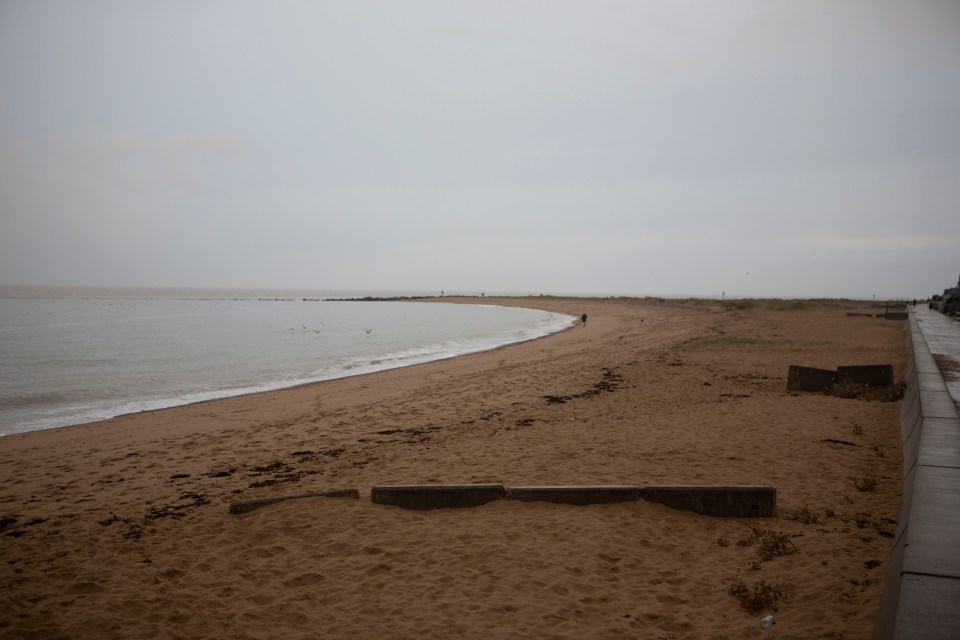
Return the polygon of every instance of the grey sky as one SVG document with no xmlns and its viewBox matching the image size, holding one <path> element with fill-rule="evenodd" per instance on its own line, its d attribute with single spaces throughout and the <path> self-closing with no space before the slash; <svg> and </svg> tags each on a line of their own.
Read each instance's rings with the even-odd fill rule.
<svg viewBox="0 0 960 640">
<path fill-rule="evenodd" d="M 923 296 L 952 285 L 960 271 L 960 1 L 909 1 L 509 1 L 95 1 L 0 0 L 0 284 L 157 285 L 473 291 L 810 297 Z"/>
</svg>

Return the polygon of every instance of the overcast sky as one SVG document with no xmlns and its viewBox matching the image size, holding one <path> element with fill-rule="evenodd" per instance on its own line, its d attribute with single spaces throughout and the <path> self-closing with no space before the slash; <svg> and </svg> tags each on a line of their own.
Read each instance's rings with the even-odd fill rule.
<svg viewBox="0 0 960 640">
<path fill-rule="evenodd" d="M 953 285 L 960 274 L 960 1 L 642 1 L 435 1 L 0 0 L 0 284 L 118 285 L 681 295 L 742 297 L 920 297 Z"/>
</svg>

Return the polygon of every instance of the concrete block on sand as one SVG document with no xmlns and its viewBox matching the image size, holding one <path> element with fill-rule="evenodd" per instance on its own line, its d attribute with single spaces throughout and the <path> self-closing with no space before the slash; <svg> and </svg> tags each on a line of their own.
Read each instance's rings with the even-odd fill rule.
<svg viewBox="0 0 960 640">
<path fill-rule="evenodd" d="M 643 487 L 631 485 L 572 485 L 570 486 L 534 486 L 512 487 L 508 490 L 507 499 L 525 501 L 540 501 L 576 505 L 605 504 L 642 500 Z"/>
<path fill-rule="evenodd" d="M 847 383 L 878 386 L 890 386 L 894 384 L 893 370 L 892 365 L 887 364 L 885 365 L 869 365 L 841 366 L 837 368 L 837 380 L 841 383 Z"/>
<path fill-rule="evenodd" d="M 408 509 L 427 510 L 441 508 L 461 508 L 478 506 L 505 497 L 506 491 L 503 485 L 495 484 L 461 484 L 459 485 L 382 485 L 373 487 L 371 497 L 373 503 L 392 505 Z"/>
<path fill-rule="evenodd" d="M 788 379 L 787 390 L 794 391 L 823 391 L 832 387 L 837 382 L 837 375 L 836 371 L 795 365 L 790 365 L 788 371 Z"/>
<path fill-rule="evenodd" d="M 776 517 L 776 488 L 768 486 L 710 486 L 688 485 L 668 485 L 666 486 L 646 486 L 643 490 L 643 496 L 645 500 L 666 505 L 676 509 L 693 511 L 701 514 L 720 517 Z"/>
</svg>

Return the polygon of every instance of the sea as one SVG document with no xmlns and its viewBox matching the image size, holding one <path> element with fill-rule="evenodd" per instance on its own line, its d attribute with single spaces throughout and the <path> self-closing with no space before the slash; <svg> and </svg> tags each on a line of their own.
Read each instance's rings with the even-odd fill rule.
<svg viewBox="0 0 960 640">
<path fill-rule="evenodd" d="M 95 421 L 119 415 L 289 387 L 438 360 L 538 338 L 570 327 L 574 317 L 525 308 L 404 301 L 353 300 L 380 295 L 361 292 L 0 287 L 0 436 Z"/>
</svg>

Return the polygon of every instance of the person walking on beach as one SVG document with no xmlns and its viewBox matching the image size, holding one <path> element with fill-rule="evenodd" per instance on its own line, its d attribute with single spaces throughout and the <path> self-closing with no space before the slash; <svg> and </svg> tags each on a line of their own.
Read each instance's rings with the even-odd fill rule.
<svg viewBox="0 0 960 640">
<path fill-rule="evenodd" d="M 585 326 L 587 321 L 587 315 L 585 312 L 580 318 L 582 322 L 582 326 Z"/>
</svg>

